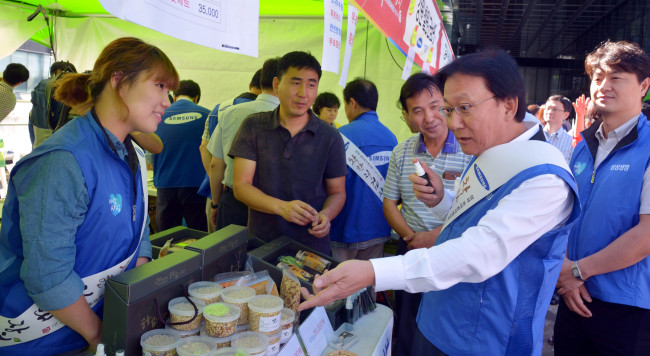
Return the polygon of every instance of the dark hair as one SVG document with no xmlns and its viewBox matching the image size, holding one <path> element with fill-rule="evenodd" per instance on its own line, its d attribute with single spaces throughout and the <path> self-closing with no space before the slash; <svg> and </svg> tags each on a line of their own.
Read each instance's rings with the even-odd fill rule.
<svg viewBox="0 0 650 356">
<path fill-rule="evenodd" d="M 9 63 L 6 67 L 3 73 L 3 77 L 4 81 L 13 86 L 17 84 L 22 82 L 26 82 L 29 78 L 29 72 L 27 68 L 23 65 L 19 63 Z"/>
<path fill-rule="evenodd" d="M 540 106 L 535 104 L 530 104 L 529 106 L 528 104 L 527 111 L 530 113 L 535 116 L 539 111 L 540 110 Z"/>
<path fill-rule="evenodd" d="M 277 75 L 278 79 L 281 79 L 283 75 L 287 72 L 290 67 L 294 67 L 300 69 L 306 68 L 314 70 L 317 73 L 319 81 L 322 74 L 321 66 L 317 59 L 308 52 L 300 51 L 294 51 L 286 54 L 279 59 L 278 66 L 278 71 Z"/>
<path fill-rule="evenodd" d="M 378 92 L 375 84 L 370 81 L 361 78 L 357 78 L 352 81 L 347 83 L 343 91 L 343 96 L 346 103 L 350 101 L 350 99 L 354 99 L 361 107 L 375 111 L 377 107 L 378 99 Z"/>
<path fill-rule="evenodd" d="M 68 61 L 57 61 L 52 64 L 50 68 L 50 75 L 54 75 L 59 70 L 64 73 L 77 73 L 75 66 Z"/>
<path fill-rule="evenodd" d="M 263 90 L 273 90 L 273 81 L 274 77 L 278 76 L 278 70 L 279 58 L 271 58 L 266 60 L 263 65 L 261 72 L 259 83 L 260 83 L 259 87 Z"/>
<path fill-rule="evenodd" d="M 179 96 L 183 95 L 187 96 L 191 98 L 197 97 L 197 103 L 200 99 L 201 93 L 200 87 L 197 83 L 192 80 L 182 80 L 179 84 L 179 88 L 174 91 L 174 97 L 176 98 Z"/>
<path fill-rule="evenodd" d="M 616 68 L 624 72 L 636 74 L 639 83 L 650 76 L 650 58 L 638 44 L 632 42 L 624 41 L 613 42 L 608 40 L 602 43 L 593 50 L 585 59 L 585 70 L 591 80 L 595 71 L 605 65 L 612 68 Z"/>
<path fill-rule="evenodd" d="M 340 108 L 340 102 L 338 98 L 335 94 L 328 92 L 323 92 L 317 96 L 311 109 L 320 117 L 320 112 L 322 108 Z"/>
<path fill-rule="evenodd" d="M 249 87 L 259 88 L 261 89 L 260 81 L 262 69 L 258 69 L 253 76 L 250 83 L 249 82 Z"/>
<path fill-rule="evenodd" d="M 440 78 L 443 83 L 451 76 L 458 73 L 482 78 L 485 80 L 488 90 L 493 93 L 497 101 L 499 101 L 509 98 L 517 99 L 517 111 L 514 118 L 518 121 L 522 122 L 526 112 L 526 91 L 523 79 L 513 58 L 504 51 L 500 49 L 489 49 L 463 56 L 458 58 L 454 61 L 442 68 L 439 73 Z"/>
<path fill-rule="evenodd" d="M 399 104 L 401 105 L 401 109 L 408 112 L 406 100 L 413 97 L 426 90 L 433 94 L 433 90 L 436 90 L 442 94 L 442 90 L 443 86 L 439 78 L 425 73 L 420 72 L 412 75 L 406 80 L 402 86 L 400 91 Z"/>
<path fill-rule="evenodd" d="M 96 61 L 91 74 L 68 74 L 58 81 L 55 93 L 55 99 L 62 102 L 71 107 L 79 107 L 79 111 L 87 111 L 108 84 L 109 88 L 111 78 L 114 73 L 121 73 L 115 91 L 126 85 L 134 83 L 140 74 L 155 76 L 155 80 L 163 82 L 171 90 L 175 90 L 178 86 L 179 78 L 175 67 L 165 53 L 155 46 L 148 44 L 137 38 L 131 37 L 125 37 L 114 40 L 103 49 Z M 121 104 L 126 107 L 123 101 Z"/>
<path fill-rule="evenodd" d="M 569 99 L 561 95 L 552 95 L 547 99 L 547 103 L 549 101 L 560 101 L 563 106 L 565 112 L 571 113 L 573 105 Z"/>
</svg>

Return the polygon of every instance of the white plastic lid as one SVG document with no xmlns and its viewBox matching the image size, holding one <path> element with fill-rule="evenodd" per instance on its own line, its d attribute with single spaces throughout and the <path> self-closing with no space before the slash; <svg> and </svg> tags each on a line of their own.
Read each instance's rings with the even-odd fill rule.
<svg viewBox="0 0 650 356">
<path fill-rule="evenodd" d="M 238 325 L 236 329 L 236 333 L 240 333 L 245 331 L 249 331 L 250 329 L 250 323 L 246 323 L 248 324 Z"/>
<path fill-rule="evenodd" d="M 239 304 L 248 302 L 252 298 L 257 294 L 254 289 L 249 287 L 243 286 L 231 286 L 223 289 L 221 294 L 223 302 L 234 303 Z"/>
<path fill-rule="evenodd" d="M 171 300 L 168 305 L 169 312 L 181 316 L 193 316 L 195 313 L 195 309 L 185 297 L 179 297 Z M 193 297 L 189 297 L 195 304 L 198 310 L 199 314 L 203 313 L 204 308 L 205 304 L 202 300 Z"/>
<path fill-rule="evenodd" d="M 200 355 L 205 356 L 212 355 L 213 351 L 216 350 L 216 343 L 214 339 L 202 336 L 194 336 L 182 339 L 177 343 L 176 351 L 179 356 L 185 356 Z"/>
<path fill-rule="evenodd" d="M 281 321 L 281 325 L 286 325 L 294 322 L 295 320 L 295 312 L 292 310 L 288 308 L 283 308 L 282 310 Z"/>
<path fill-rule="evenodd" d="M 264 353 L 267 348 L 269 343 L 269 339 L 267 335 L 258 332 L 250 331 L 243 332 L 233 335 L 233 338 L 231 342 L 232 346 L 238 348 L 251 354 L 257 354 Z"/>
<path fill-rule="evenodd" d="M 416 175 L 421 177 L 422 176 L 426 173 L 425 172 L 419 161 L 417 162 L 415 162 L 414 165 L 416 173 Z"/>
<path fill-rule="evenodd" d="M 255 312 L 260 313 L 273 313 L 280 312 L 284 308 L 284 304 L 283 299 L 277 296 L 271 295 L 257 295 L 248 301 L 248 305 L 249 309 Z"/>
<path fill-rule="evenodd" d="M 217 303 L 213 303 L 205 307 L 203 312 L 204 318 L 213 322 L 230 322 L 238 319 L 241 313 L 241 309 L 237 306 L 233 304 L 227 303 L 219 302 Z M 218 311 L 222 311 L 222 313 L 216 312 Z"/>
<path fill-rule="evenodd" d="M 168 351 L 176 348 L 178 342 L 181 338 L 179 333 L 172 329 L 154 329 L 144 333 L 141 337 L 140 346 L 145 350 L 150 352 L 155 351 Z"/>
<path fill-rule="evenodd" d="M 221 294 L 223 287 L 219 284 L 214 282 L 206 281 L 198 281 L 200 282 L 195 282 L 189 285 L 188 292 L 190 296 L 199 298 L 204 299 L 212 299 L 217 297 Z"/>
</svg>

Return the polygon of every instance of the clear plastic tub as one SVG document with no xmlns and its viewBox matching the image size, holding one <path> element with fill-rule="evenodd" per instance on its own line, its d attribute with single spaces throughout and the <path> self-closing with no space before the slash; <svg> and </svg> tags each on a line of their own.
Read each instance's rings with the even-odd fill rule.
<svg viewBox="0 0 650 356">
<path fill-rule="evenodd" d="M 226 348 L 218 349 L 214 354 L 214 356 L 248 356 L 249 354 L 243 350 L 232 347 L 228 347 Z"/>
<path fill-rule="evenodd" d="M 295 318 L 295 312 L 288 308 L 283 308 L 281 316 L 281 338 L 280 342 L 283 344 L 287 342 L 293 334 L 293 330 Z"/>
<path fill-rule="evenodd" d="M 173 298 L 169 303 L 168 307 L 170 314 L 170 321 L 173 323 L 188 321 L 194 316 L 196 311 L 189 301 L 184 297 Z M 198 310 L 198 314 L 194 320 L 188 324 L 172 325 L 172 328 L 179 330 L 193 330 L 199 328 L 203 318 L 202 314 L 206 304 L 202 300 L 193 297 L 189 297 L 195 304 Z"/>
<path fill-rule="evenodd" d="M 201 281 L 190 284 L 188 288 L 188 292 L 190 296 L 200 299 L 204 301 L 205 305 L 213 304 L 214 303 L 219 302 L 221 294 L 223 287 L 219 284 L 214 282 L 206 281 Z"/>
<path fill-rule="evenodd" d="M 209 337 L 217 343 L 217 349 L 219 349 L 232 346 L 231 345 L 232 335 L 220 338 L 212 337 L 211 337 L 206 333 L 205 326 L 201 328 L 201 336 Z"/>
<path fill-rule="evenodd" d="M 235 333 L 237 325 L 237 321 L 240 315 L 241 311 L 239 307 L 233 304 L 225 303 L 212 303 L 205 307 L 203 314 L 204 316 L 206 334 L 211 337 L 220 337 L 218 338 L 229 336 Z"/>
<path fill-rule="evenodd" d="M 236 333 L 242 333 L 240 332 L 250 331 L 250 324 L 246 324 L 242 325 L 238 325 L 236 329 Z"/>
<path fill-rule="evenodd" d="M 257 331 L 269 335 L 274 334 L 280 330 L 281 313 L 284 306 L 282 298 L 271 295 L 257 295 L 248 302 L 249 314 L 249 320 L 251 327 L 251 331 Z"/>
<path fill-rule="evenodd" d="M 179 340 L 177 347 L 177 351 L 179 356 L 211 356 L 216 349 L 216 343 L 213 339 L 206 337 L 198 336 L 194 336 Z"/>
<path fill-rule="evenodd" d="M 176 350 L 177 344 L 181 337 L 177 331 L 170 329 L 156 329 L 145 332 L 141 337 L 140 344 L 142 348 L 142 356 L 176 356 Z"/>
<path fill-rule="evenodd" d="M 256 293 L 254 289 L 249 287 L 241 286 L 233 286 L 223 289 L 221 296 L 223 302 L 234 304 L 241 308 L 241 313 L 237 323 L 238 325 L 249 324 L 248 305 L 248 301 L 255 297 Z"/>
<path fill-rule="evenodd" d="M 278 331 L 274 334 L 269 336 L 269 344 L 266 351 L 265 356 L 274 356 L 278 354 L 280 350 L 281 333 L 282 332 Z"/>
<path fill-rule="evenodd" d="M 248 331 L 233 335 L 232 343 L 232 347 L 237 348 L 246 352 L 252 356 L 259 356 L 264 355 L 267 349 L 269 343 L 269 339 L 267 335 L 257 332 L 252 331 Z"/>
<path fill-rule="evenodd" d="M 174 329 L 169 325 L 166 324 L 165 327 L 166 330 L 173 330 L 177 332 L 181 337 L 182 338 L 184 338 L 192 336 L 199 336 L 201 328 L 200 327 L 196 329 L 190 330 L 178 330 Z M 166 320 L 169 321 L 169 319 Z"/>
</svg>

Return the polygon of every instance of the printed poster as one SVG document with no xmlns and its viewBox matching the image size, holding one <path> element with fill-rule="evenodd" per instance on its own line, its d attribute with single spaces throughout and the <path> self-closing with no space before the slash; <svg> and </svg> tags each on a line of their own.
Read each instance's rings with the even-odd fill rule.
<svg viewBox="0 0 650 356">
<path fill-rule="evenodd" d="M 342 30 L 343 6 L 344 0 L 324 0 L 324 25 L 323 48 L 323 56 L 321 62 L 321 67 L 323 71 L 338 73 L 340 53 Z"/>
</svg>

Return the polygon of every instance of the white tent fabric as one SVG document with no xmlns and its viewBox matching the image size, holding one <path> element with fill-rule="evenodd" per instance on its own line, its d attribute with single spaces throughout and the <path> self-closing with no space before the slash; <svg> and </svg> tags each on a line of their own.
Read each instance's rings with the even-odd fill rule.
<svg viewBox="0 0 650 356">
<path fill-rule="evenodd" d="M 37 32 L 46 27 L 46 24 L 41 14 L 29 23 L 26 19 L 33 11 L 28 10 L 12 6 L 4 5 L 0 5 L 0 32 L 2 39 L 2 44 L 0 47 L 0 59 L 10 55 L 32 36 Z"/>
</svg>

